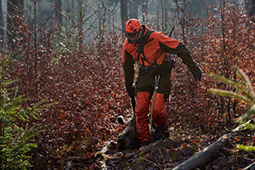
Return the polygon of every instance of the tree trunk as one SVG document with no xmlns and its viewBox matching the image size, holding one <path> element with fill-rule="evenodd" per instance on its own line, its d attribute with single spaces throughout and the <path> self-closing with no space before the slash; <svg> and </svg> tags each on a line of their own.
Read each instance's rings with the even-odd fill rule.
<svg viewBox="0 0 255 170">
<path fill-rule="evenodd" d="M 157 13 L 156 17 L 157 15 L 156 19 L 157 17 L 156 22 L 156 30 L 157 30 L 161 29 L 159 27 L 160 23 L 159 25 L 160 19 L 160 12 L 159 8 L 160 10 L 160 5 L 157 5 Z"/>
<path fill-rule="evenodd" d="M 244 170 L 254 170 L 255 168 L 255 162 L 251 164 L 243 169 Z"/>
<path fill-rule="evenodd" d="M 224 135 L 216 141 L 201 151 L 197 153 L 193 156 L 179 165 L 174 168 L 173 170 L 190 170 L 204 165 L 218 156 L 219 152 L 219 151 L 223 149 L 223 147 L 231 146 L 231 143 L 230 138 L 235 136 L 235 132 L 237 132 L 242 131 L 246 124 L 250 123 L 250 121 L 246 122 L 248 123 L 242 124 L 240 125 L 229 133 Z"/>
<path fill-rule="evenodd" d="M 71 7 L 70 2 L 71 1 L 67 0 L 66 3 L 66 7 L 65 8 L 68 16 L 72 15 L 71 14 L 71 10 L 70 5 Z M 68 27 L 69 19 L 67 18 L 65 18 L 65 27 L 68 31 Z"/>
<path fill-rule="evenodd" d="M 61 0 L 55 0 L 55 20 L 61 27 L 62 23 L 62 14 L 61 13 L 62 9 L 62 5 Z"/>
<path fill-rule="evenodd" d="M 18 39 L 19 35 L 19 34 L 16 33 L 19 31 L 18 28 L 19 23 L 18 23 L 20 20 L 14 18 L 14 17 L 21 16 L 23 17 L 24 15 L 24 1 L 22 0 L 8 0 L 7 3 L 7 14 L 8 12 L 7 21 L 8 39 L 8 41 L 9 47 L 14 48 L 14 41 Z"/>
<path fill-rule="evenodd" d="M 70 0 L 70 13 L 73 13 L 75 9 L 75 0 Z"/>
<path fill-rule="evenodd" d="M 181 164 L 174 168 L 173 170 L 189 170 L 193 169 L 197 167 L 205 164 L 216 157 L 219 153 L 219 152 L 223 147 L 227 145 L 229 141 L 227 140 L 231 137 L 228 134 L 223 136 L 211 145 L 207 147 L 202 151 L 196 154 L 189 159 L 185 161 Z"/>
<path fill-rule="evenodd" d="M 34 30 L 33 28 L 34 32 L 34 47 L 35 51 L 34 62 L 34 76 L 36 80 L 37 76 L 37 1 L 32 2 L 34 3 Z"/>
<path fill-rule="evenodd" d="M 104 30 L 107 29 L 106 23 L 107 18 L 105 17 L 110 16 L 107 13 L 109 9 L 106 3 L 102 0 L 98 3 L 98 9 L 99 15 L 98 13 L 99 25 L 99 37 L 100 43 L 103 42 L 104 38 L 103 40 L 104 34 Z M 110 24 L 111 20 L 110 22 L 110 18 L 108 21 L 108 24 Z M 110 29 L 110 28 L 108 29 L 109 31 Z"/>
<path fill-rule="evenodd" d="M 134 18 L 138 19 L 138 6 L 137 2 L 133 0 L 129 0 L 129 18 Z"/>
<path fill-rule="evenodd" d="M 3 44 L 4 40 L 4 26 L 3 13 L 2 4 L 2 0 L 0 0 L 0 46 L 1 50 L 0 53 L 4 52 L 3 51 L 3 46 L 4 42 Z"/>
<path fill-rule="evenodd" d="M 162 11 L 161 9 L 162 23 L 162 28 L 161 28 L 164 32 L 165 28 L 164 30 L 165 23 L 164 16 L 164 9 L 165 11 L 163 0 L 161 0 L 160 2 L 161 6 Z"/>
<path fill-rule="evenodd" d="M 182 40 L 185 45 L 187 45 L 186 33 L 187 27 L 186 12 L 187 8 L 186 10 L 186 0 L 184 0 L 182 5 L 179 3 L 181 2 L 175 1 L 175 5 L 178 7 L 177 10 L 177 18 L 179 21 L 180 26 L 181 28 L 181 32 Z M 181 9 L 178 9 L 179 8 Z"/>
<path fill-rule="evenodd" d="M 249 17 L 255 16 L 255 0 L 248 0 L 250 1 L 246 2 L 246 6 L 247 12 Z M 253 18 L 254 23 L 255 22 L 255 18 Z"/>
<path fill-rule="evenodd" d="M 101 8 L 101 4 L 104 2 L 100 1 L 101 2 L 98 2 L 97 6 L 98 4 L 98 25 L 99 31 L 98 29 L 99 33 L 99 39 L 102 40 L 102 17 Z"/>
<path fill-rule="evenodd" d="M 122 27 L 122 32 L 124 35 L 125 31 L 125 24 L 128 18 L 127 5 L 127 0 L 121 0 L 121 21 L 122 25 L 121 23 Z"/>
<path fill-rule="evenodd" d="M 146 22 L 148 18 L 148 0 L 142 0 L 142 8 L 143 22 Z"/>
<path fill-rule="evenodd" d="M 164 18 L 165 20 L 164 25 L 165 23 L 165 28 L 164 32 L 167 33 L 168 29 L 168 5 L 167 0 L 165 0 L 164 5 L 165 3 L 164 8 L 165 8 L 164 13 L 165 17 Z"/>
<path fill-rule="evenodd" d="M 82 0 L 78 0 L 78 6 L 79 10 L 78 8 L 79 12 L 78 10 L 79 15 L 78 13 L 79 17 L 78 15 L 79 19 L 79 25 L 78 23 L 79 27 L 78 25 L 79 29 L 79 46 L 80 50 L 82 50 L 83 40 L 83 29 L 84 21 L 83 6 L 83 2 Z"/>
</svg>

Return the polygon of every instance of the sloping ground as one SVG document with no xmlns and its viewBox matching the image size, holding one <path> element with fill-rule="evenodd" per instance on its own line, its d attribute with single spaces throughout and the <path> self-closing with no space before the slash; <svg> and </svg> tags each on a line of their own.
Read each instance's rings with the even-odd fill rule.
<svg viewBox="0 0 255 170">
<path fill-rule="evenodd" d="M 183 161 L 188 158 L 197 150 L 197 146 L 193 144 L 186 147 L 182 147 L 182 144 L 172 140 L 161 140 L 140 149 L 132 153 L 119 152 L 113 157 L 107 160 L 106 165 L 107 169 L 162 169 L 170 167 L 174 167 L 174 166 L 179 164 L 177 163 Z M 180 151 L 179 148 L 183 148 Z"/>
<path fill-rule="evenodd" d="M 171 139 L 163 140 L 158 141 L 149 145 L 136 150 L 130 150 L 118 151 L 114 142 L 110 142 L 105 151 L 95 157 L 96 161 L 89 166 L 88 169 L 107 169 L 111 170 L 120 169 L 135 169 L 133 170 L 146 169 L 150 170 L 159 169 L 172 169 L 183 162 L 191 157 L 196 153 L 201 151 L 206 147 L 215 142 L 219 137 L 213 136 L 207 136 L 198 136 L 178 139 L 171 135 Z M 255 161 L 255 153 L 251 152 L 237 150 L 236 147 L 237 144 L 253 145 L 255 140 L 255 136 L 254 131 L 248 130 L 244 130 L 233 133 L 235 134 L 228 139 L 228 144 L 223 146 L 217 154 L 216 153 L 217 157 L 193 169 L 210 170 L 236 170 L 243 169 Z"/>
</svg>

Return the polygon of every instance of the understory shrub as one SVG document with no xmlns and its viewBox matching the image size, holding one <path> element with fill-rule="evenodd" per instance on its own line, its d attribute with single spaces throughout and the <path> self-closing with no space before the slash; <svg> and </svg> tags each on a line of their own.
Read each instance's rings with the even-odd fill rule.
<svg viewBox="0 0 255 170">
<path fill-rule="evenodd" d="M 12 170 L 27 169 L 28 167 L 32 167 L 30 160 L 32 156 L 30 154 L 31 148 L 37 147 L 37 145 L 34 138 L 39 135 L 42 130 L 36 123 L 32 124 L 31 123 L 32 120 L 36 120 L 38 115 L 38 111 L 49 106 L 44 104 L 46 100 L 43 100 L 35 104 L 31 107 L 24 108 L 22 104 L 27 100 L 23 95 L 18 95 L 18 87 L 11 87 L 12 84 L 19 80 L 7 80 L 5 76 L 5 67 L 14 59 L 12 55 L 9 55 L 8 57 L 0 62 L 0 69 L 1 73 L 0 78 L 1 82 L 0 91 L 0 169 L 5 170 Z"/>
</svg>

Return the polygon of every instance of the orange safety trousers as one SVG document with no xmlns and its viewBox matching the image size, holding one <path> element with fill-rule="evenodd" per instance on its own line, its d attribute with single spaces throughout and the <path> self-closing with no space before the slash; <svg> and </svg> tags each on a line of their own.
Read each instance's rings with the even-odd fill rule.
<svg viewBox="0 0 255 170">
<path fill-rule="evenodd" d="M 149 116 L 148 118 L 151 95 L 150 92 L 137 92 L 137 96 L 136 101 L 137 101 L 135 109 L 136 115 L 136 124 L 137 138 L 141 141 L 146 141 L 150 140 L 149 123 Z M 163 93 L 157 93 L 155 99 L 152 118 L 153 120 L 154 126 L 158 127 L 162 126 L 166 124 L 167 117 L 166 108 L 166 103 Z M 154 97 L 153 95 L 152 98 Z"/>
</svg>

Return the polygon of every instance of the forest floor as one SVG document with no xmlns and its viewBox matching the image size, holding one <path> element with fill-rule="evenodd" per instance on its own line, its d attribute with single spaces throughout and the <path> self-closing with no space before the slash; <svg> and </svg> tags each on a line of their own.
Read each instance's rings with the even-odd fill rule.
<svg viewBox="0 0 255 170">
<path fill-rule="evenodd" d="M 142 170 L 172 169 L 184 161 L 188 159 L 198 152 L 202 150 L 206 147 L 213 143 L 228 131 L 227 129 L 223 130 L 221 129 L 218 133 L 216 130 L 213 134 L 195 135 L 186 135 L 190 132 L 185 131 L 182 135 L 178 132 L 171 131 L 169 139 L 156 141 L 156 142 L 138 149 L 128 150 L 118 150 L 115 141 L 109 141 L 101 154 L 96 155 L 91 159 L 87 165 L 87 169 L 91 170 L 96 169 L 101 169 L 114 170 L 123 169 Z M 255 136 L 254 131 L 248 130 L 244 130 L 236 133 L 234 138 L 230 139 L 232 145 L 223 147 L 215 159 L 211 160 L 200 167 L 197 167 L 196 170 L 238 170 L 243 169 L 255 161 L 255 153 L 239 150 L 236 147 L 237 144 L 252 145 L 255 143 Z"/>
</svg>

